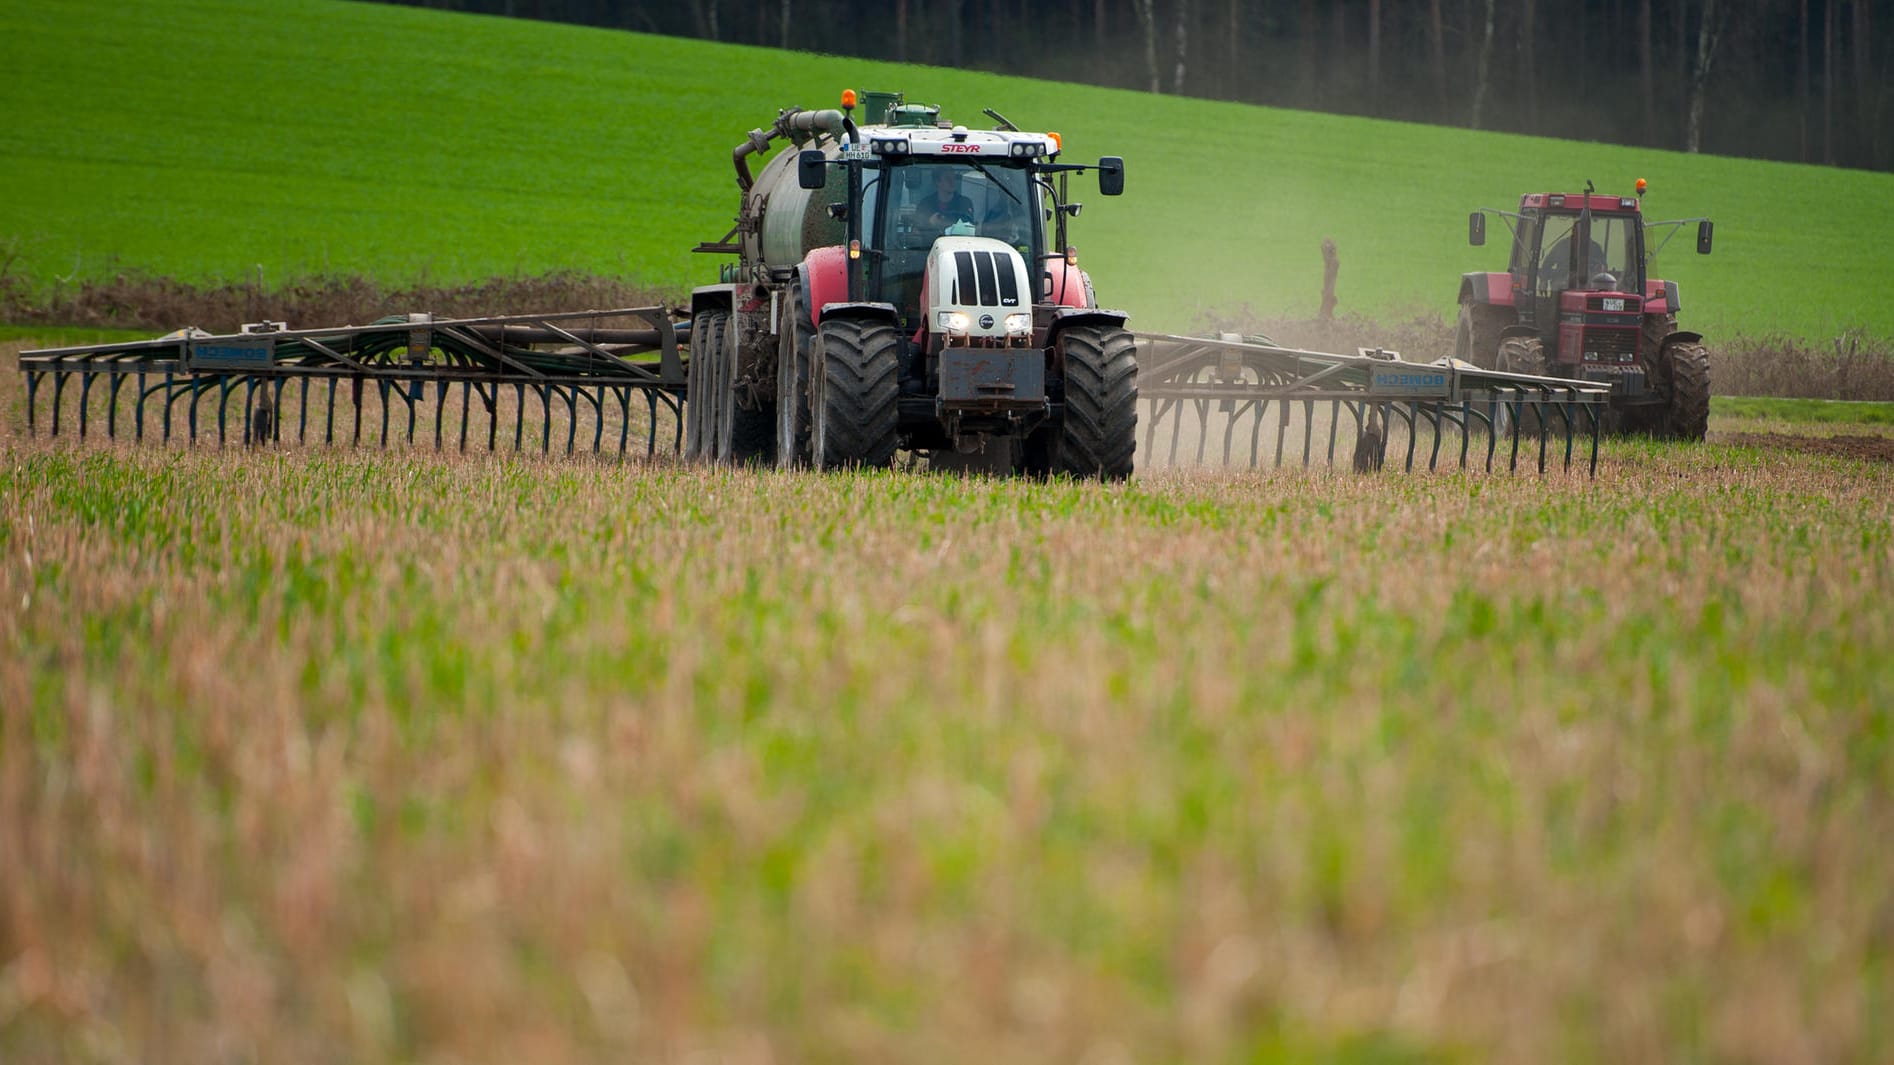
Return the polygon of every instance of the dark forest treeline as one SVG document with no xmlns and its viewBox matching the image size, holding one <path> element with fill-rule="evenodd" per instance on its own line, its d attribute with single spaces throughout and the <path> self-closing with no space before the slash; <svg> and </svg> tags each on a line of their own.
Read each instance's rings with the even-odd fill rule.
<svg viewBox="0 0 1894 1065">
<path fill-rule="evenodd" d="M 1886 71 L 1894 45 L 1894 0 L 1506 0 L 964 0 L 651 0 L 394 0 L 419 6 L 569 22 L 731 42 L 986 70 L 1166 93 L 1694 151 L 1894 170 L 1894 90 Z"/>
</svg>

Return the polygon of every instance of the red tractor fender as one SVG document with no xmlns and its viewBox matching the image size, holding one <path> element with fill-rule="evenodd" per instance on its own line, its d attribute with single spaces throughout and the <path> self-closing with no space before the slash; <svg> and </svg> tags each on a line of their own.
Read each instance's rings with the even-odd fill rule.
<svg viewBox="0 0 1894 1065">
<path fill-rule="evenodd" d="M 848 303 L 848 261 L 846 248 L 837 245 L 813 249 L 805 257 L 800 270 L 801 282 L 805 287 L 806 306 L 810 311 L 813 324 L 819 325 L 825 306 Z"/>
<path fill-rule="evenodd" d="M 1511 307 L 1515 305 L 1511 274 L 1503 272 L 1470 272 L 1463 275 L 1457 302 L 1461 304 L 1480 304 Z"/>
<path fill-rule="evenodd" d="M 885 318 L 891 321 L 898 317 L 894 304 L 879 302 L 850 301 L 848 297 L 846 249 L 841 246 L 827 246 L 810 251 L 798 269 L 796 283 L 801 287 L 812 324 L 818 327 L 825 315 Z"/>
<path fill-rule="evenodd" d="M 1672 281 L 1649 279 L 1646 284 L 1645 299 L 1643 309 L 1645 314 L 1664 316 L 1677 314 L 1680 306 L 1678 285 Z"/>
<path fill-rule="evenodd" d="M 1667 333 L 1659 345 L 1659 351 L 1675 342 L 1692 343 L 1701 343 L 1704 338 L 1702 334 L 1695 331 L 1679 330 Z"/>
<path fill-rule="evenodd" d="M 1049 303 L 1075 308 L 1087 308 L 1095 306 L 1094 292 L 1088 275 L 1062 257 L 1052 257 L 1045 260 L 1044 276 L 1049 279 Z"/>
</svg>

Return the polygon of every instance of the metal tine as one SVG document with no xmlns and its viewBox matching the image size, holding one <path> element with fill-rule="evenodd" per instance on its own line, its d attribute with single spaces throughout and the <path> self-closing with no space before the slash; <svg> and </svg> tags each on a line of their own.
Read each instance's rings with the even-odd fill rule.
<svg viewBox="0 0 1894 1065">
<path fill-rule="evenodd" d="M 1563 424 L 1565 444 L 1563 466 L 1563 471 L 1569 473 L 1571 466 L 1574 430 L 1567 407 L 1562 402 L 1556 409 Z"/>
<path fill-rule="evenodd" d="M 1386 404 L 1402 416 L 1407 426 L 1407 446 L 1405 456 L 1405 472 L 1412 472 L 1417 433 L 1414 404 L 1410 401 Z"/>
<path fill-rule="evenodd" d="M 1343 402 L 1339 400 L 1334 400 L 1330 402 L 1332 407 L 1329 425 L 1327 456 L 1327 467 L 1333 470 L 1335 463 L 1335 452 L 1337 431 L 1343 407 Z"/>
<path fill-rule="evenodd" d="M 1199 466 L 1203 464 L 1209 431 L 1210 400 L 1204 399 L 1194 400 L 1196 405 L 1199 425 L 1196 460 Z"/>
<path fill-rule="evenodd" d="M 387 446 L 389 421 L 389 396 L 390 382 L 385 378 L 377 378 L 378 391 L 380 400 L 380 423 L 379 448 L 385 450 Z"/>
<path fill-rule="evenodd" d="M 1225 431 L 1223 435 L 1222 458 L 1223 463 L 1227 465 L 1231 463 L 1234 433 L 1242 410 L 1250 405 L 1246 402 L 1243 408 L 1235 408 L 1226 405 L 1226 412 L 1230 415 L 1226 419 Z"/>
<path fill-rule="evenodd" d="M 514 386 L 516 391 L 515 431 L 514 450 L 516 454 L 523 452 L 523 434 L 525 399 L 525 387 L 523 383 L 516 382 Z"/>
<path fill-rule="evenodd" d="M 107 427 L 108 438 L 116 439 L 116 432 L 117 414 L 120 395 L 125 378 L 124 374 L 114 372 L 110 379 L 110 388 L 108 396 Z"/>
<path fill-rule="evenodd" d="M 60 433 L 61 409 L 64 391 L 68 375 L 62 374 L 56 374 L 54 378 L 54 391 L 52 403 L 51 436 L 58 437 Z"/>
<path fill-rule="evenodd" d="M 1274 468 L 1280 469 L 1282 465 L 1286 438 L 1286 432 L 1290 415 L 1290 403 L 1286 400 L 1280 399 L 1275 402 L 1278 409 L 1278 416 L 1276 445 L 1274 459 Z"/>
<path fill-rule="evenodd" d="M 1587 413 L 1590 418 L 1592 429 L 1591 433 L 1590 476 L 1595 477 L 1597 465 L 1602 416 L 1595 406 L 1588 405 Z"/>
<path fill-rule="evenodd" d="M 1315 404 L 1313 400 L 1303 400 L 1306 429 L 1304 435 L 1304 445 L 1302 457 L 1302 468 L 1306 470 L 1310 467 L 1314 427 L 1313 409 Z"/>
<path fill-rule="evenodd" d="M 88 371 L 81 375 L 81 382 L 78 411 L 79 439 L 84 440 L 87 436 L 89 417 L 89 394 L 97 376 L 96 373 Z"/>
<path fill-rule="evenodd" d="M 437 452 L 443 450 L 443 420 L 449 389 L 449 382 L 444 379 L 436 381 L 436 392 L 434 409 L 434 446 Z"/>
<path fill-rule="evenodd" d="M 1431 427 L 1433 440 L 1430 450 L 1427 469 L 1431 472 L 1436 471 L 1441 429 L 1441 426 L 1434 410 L 1434 404 L 1424 405 L 1414 404 L 1414 412 L 1417 418 L 1425 419 Z"/>
<path fill-rule="evenodd" d="M 536 397 L 541 401 L 543 420 L 542 445 L 542 454 L 550 454 L 551 418 L 552 414 L 551 397 L 552 390 L 551 386 L 535 386 Z"/>
<path fill-rule="evenodd" d="M 1546 396 L 1542 391 L 1540 397 L 1541 403 L 1535 406 L 1535 420 L 1538 442 L 1538 471 L 1541 475 L 1545 472 L 1547 447 L 1546 440 L 1548 426 L 1543 411 L 1543 402 Z"/>
</svg>

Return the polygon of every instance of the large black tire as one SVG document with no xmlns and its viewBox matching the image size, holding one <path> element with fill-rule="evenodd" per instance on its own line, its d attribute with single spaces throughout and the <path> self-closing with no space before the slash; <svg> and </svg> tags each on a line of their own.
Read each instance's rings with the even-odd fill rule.
<svg viewBox="0 0 1894 1065">
<path fill-rule="evenodd" d="M 1503 372 L 1547 376 L 1549 368 L 1542 340 L 1533 336 L 1511 336 L 1499 341 L 1495 369 Z M 1528 405 L 1522 409 L 1519 429 L 1522 434 L 1544 433 L 1546 427 L 1544 413 L 1538 406 Z M 1496 435 L 1505 435 L 1511 431 L 1506 422 L 1511 414 L 1503 403 L 1496 406 L 1494 421 Z"/>
<path fill-rule="evenodd" d="M 821 468 L 831 469 L 855 466 L 886 467 L 891 464 L 898 442 L 898 387 L 900 336 L 894 324 L 885 321 L 832 318 L 823 321 L 817 332 L 818 372 L 811 376 L 815 394 L 812 452 Z"/>
<path fill-rule="evenodd" d="M 722 373 L 723 353 L 729 315 L 723 311 L 705 311 L 694 316 L 691 323 L 690 360 L 687 373 L 686 412 L 687 425 L 686 440 L 687 458 L 706 461 L 716 460 L 723 419 L 721 415 L 728 405 L 727 384 Z"/>
<path fill-rule="evenodd" d="M 810 410 L 810 372 L 815 346 L 815 328 L 810 319 L 802 292 L 797 288 L 787 303 L 786 318 L 778 324 L 779 342 L 775 437 L 776 456 L 779 467 L 785 469 L 805 468 L 810 462 L 811 415 Z"/>
<path fill-rule="evenodd" d="M 1064 414 L 1050 471 L 1080 478 L 1123 480 L 1133 472 L 1136 437 L 1138 388 L 1135 343 L 1131 335 L 1121 327 L 1077 325 L 1063 330 L 1058 341 L 1062 347 Z"/>
<path fill-rule="evenodd" d="M 1506 338 L 1499 343 L 1496 355 L 1495 369 L 1506 372 L 1543 376 L 1547 375 L 1548 366 L 1543 344 L 1539 338 L 1530 336 L 1514 336 Z"/>
<path fill-rule="evenodd" d="M 1708 351 L 1700 344 L 1691 342 L 1678 342 L 1666 346 L 1663 355 L 1668 371 L 1669 393 L 1666 407 L 1664 435 L 1683 441 L 1700 442 L 1706 438 L 1710 403 L 1711 385 Z"/>
<path fill-rule="evenodd" d="M 771 465 L 775 464 L 775 412 L 773 407 L 748 409 L 738 406 L 733 409 L 732 443 L 731 457 L 736 463 Z"/>
<path fill-rule="evenodd" d="M 1485 369 L 1497 368 L 1500 329 L 1513 322 L 1515 316 L 1507 309 L 1490 305 L 1466 302 L 1461 304 L 1456 329 L 1455 358 Z"/>
</svg>

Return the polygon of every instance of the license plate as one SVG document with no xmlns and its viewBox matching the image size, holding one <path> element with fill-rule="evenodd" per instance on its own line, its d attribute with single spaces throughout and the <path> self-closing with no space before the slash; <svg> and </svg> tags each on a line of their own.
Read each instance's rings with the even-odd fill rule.
<svg viewBox="0 0 1894 1065">
<path fill-rule="evenodd" d="M 1612 311 L 1625 311 L 1626 301 L 1622 298 L 1604 298 L 1602 301 L 1602 310 L 1609 312 Z"/>
</svg>

